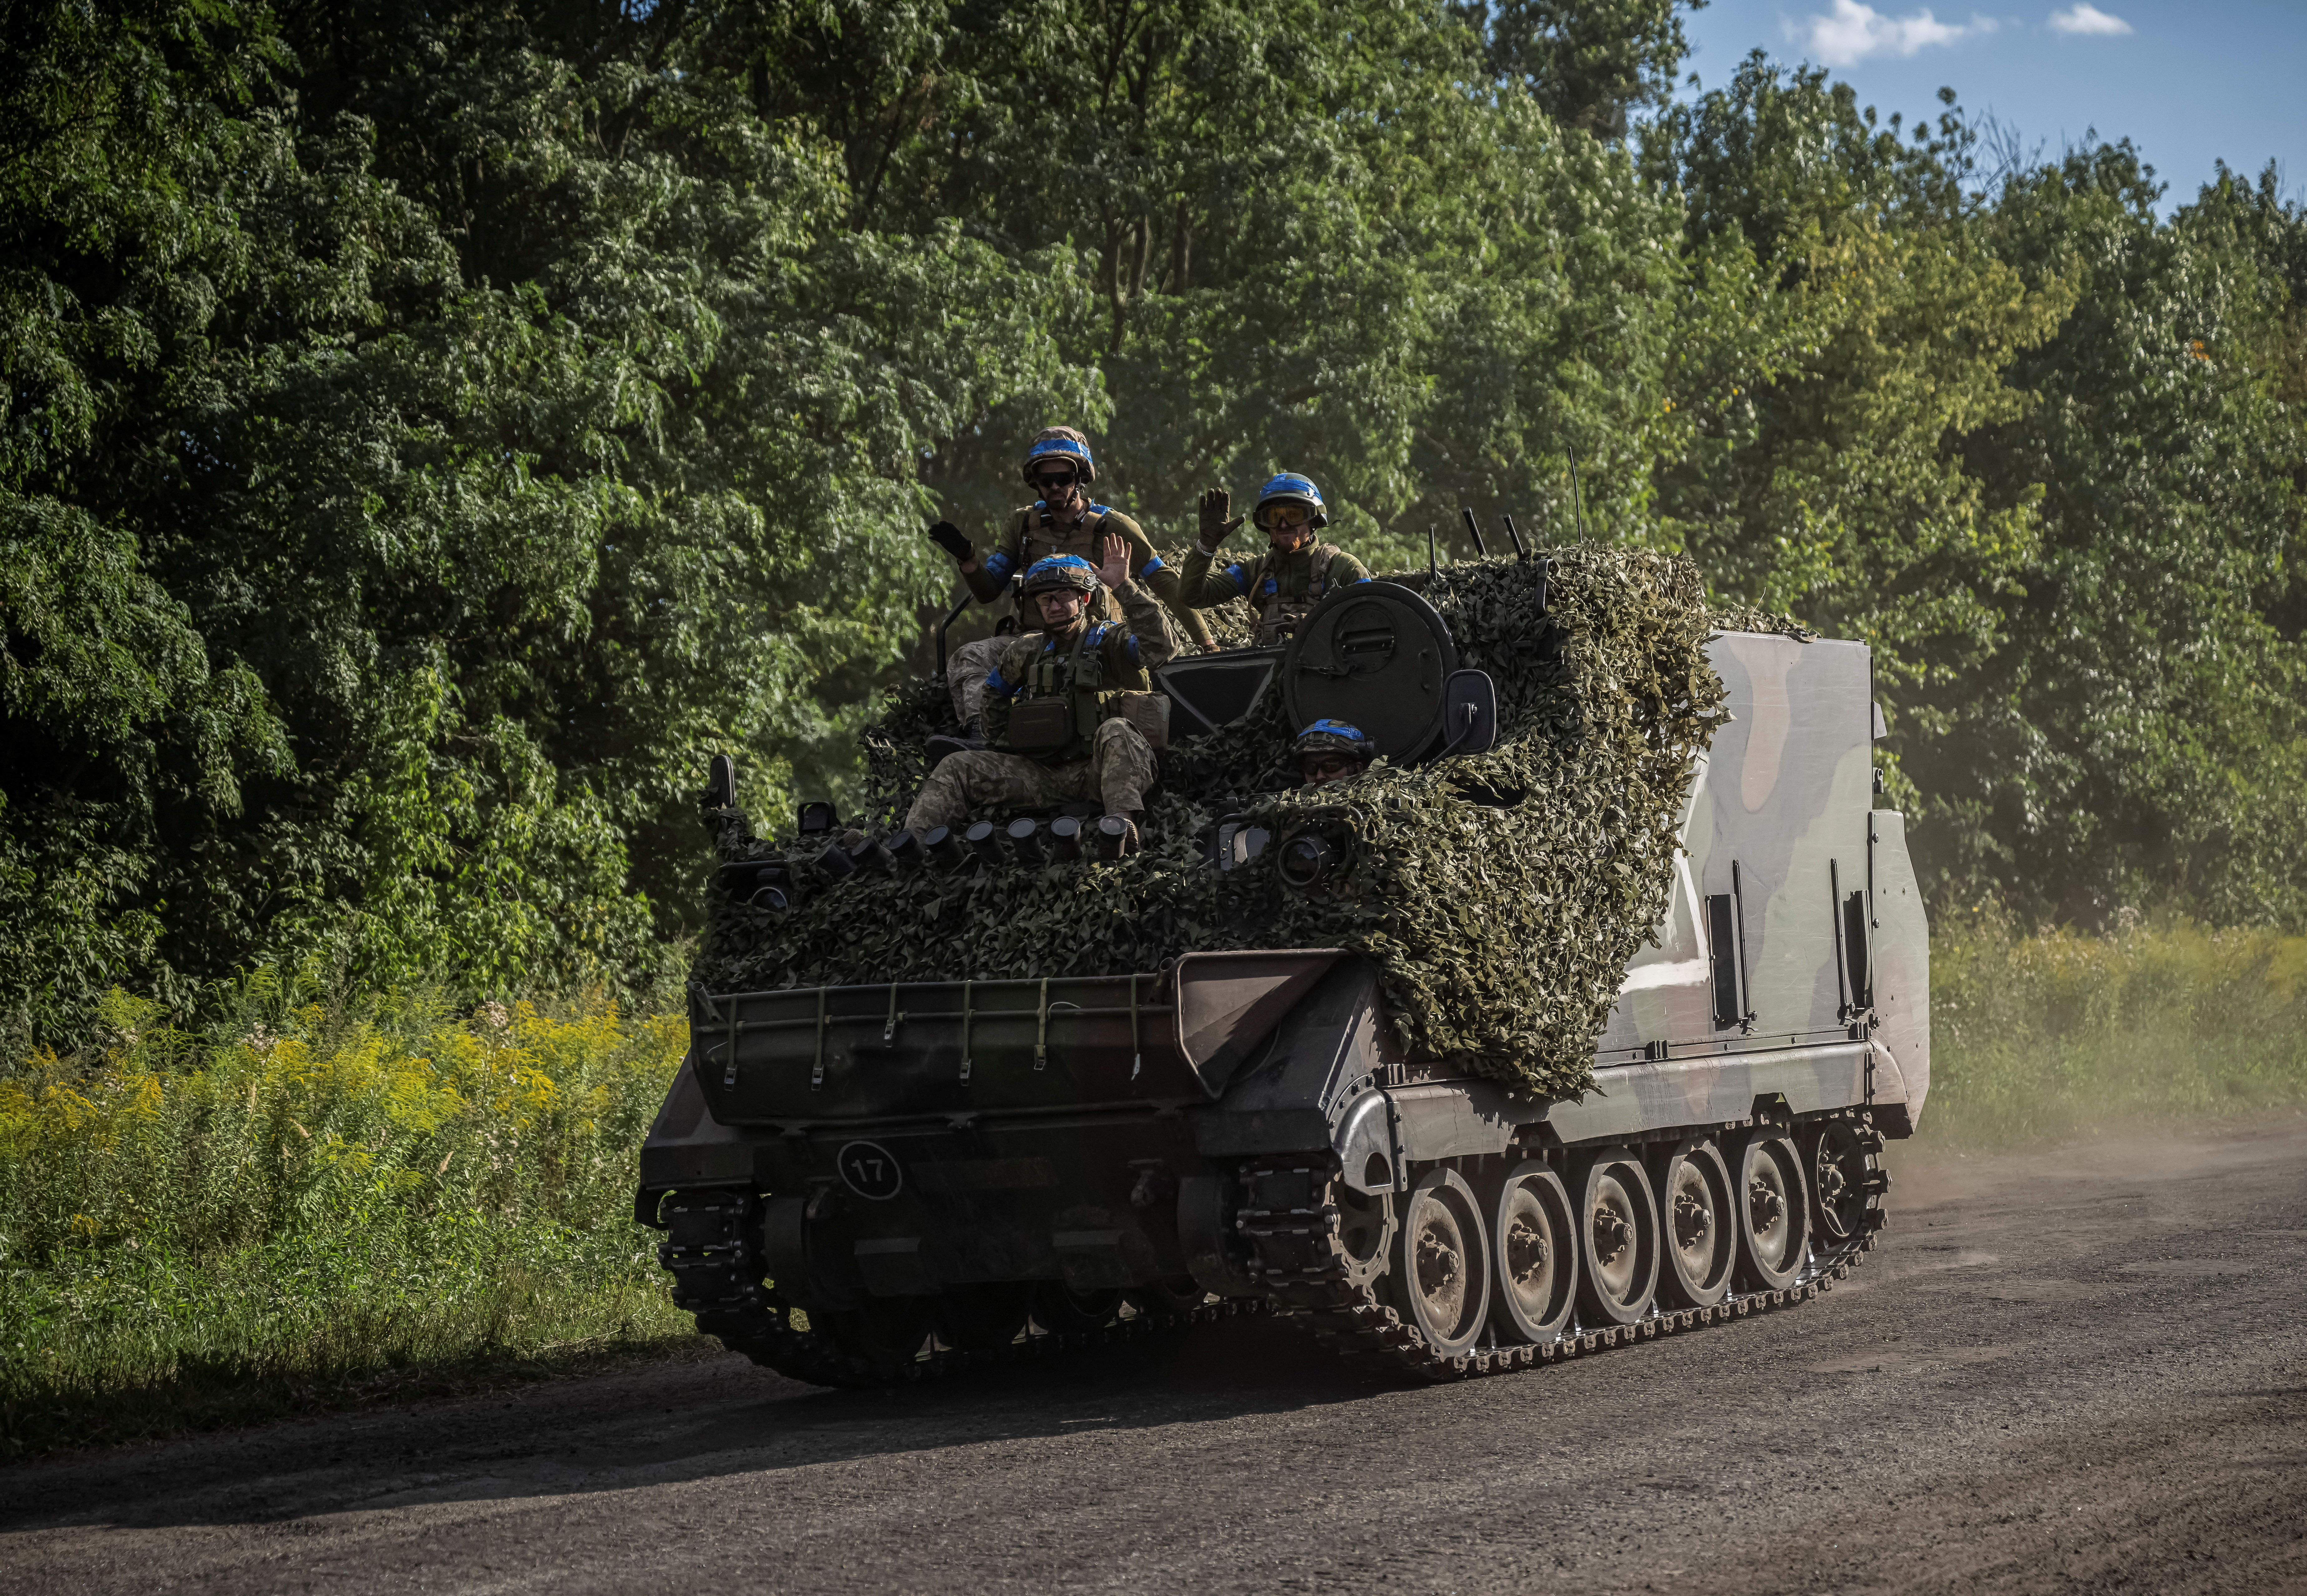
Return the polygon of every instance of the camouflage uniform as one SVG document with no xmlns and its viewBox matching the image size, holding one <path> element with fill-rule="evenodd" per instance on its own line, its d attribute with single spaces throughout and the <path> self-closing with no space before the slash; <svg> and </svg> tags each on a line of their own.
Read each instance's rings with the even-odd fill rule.
<svg viewBox="0 0 2307 1596">
<path fill-rule="evenodd" d="M 1359 560 L 1332 545 L 1317 541 L 1300 550 L 1281 554 L 1269 550 L 1248 563 L 1237 562 L 1214 572 L 1214 553 L 1197 545 L 1186 555 L 1179 579 L 1184 604 L 1196 608 L 1212 607 L 1236 598 L 1248 598 L 1260 614 L 1255 644 L 1266 647 L 1278 642 L 1334 588 L 1368 579 L 1368 572 Z"/>
<path fill-rule="evenodd" d="M 1037 809 L 1075 801 L 1100 801 L 1107 813 L 1126 814 L 1143 809 L 1145 792 L 1157 774 L 1154 751 L 1136 728 L 1121 718 L 1104 718 L 1114 693 L 1151 689 L 1150 672 L 1176 656 L 1177 644 L 1162 608 L 1140 584 L 1132 582 L 1115 594 L 1128 623 L 1085 619 L 1064 631 L 993 639 L 1005 647 L 981 684 L 991 749 L 952 753 L 935 767 L 905 819 L 916 835 L 990 808 Z M 1005 751 L 1013 706 L 1020 700 L 1072 696 L 1076 734 L 1063 748 L 1036 757 Z"/>
<path fill-rule="evenodd" d="M 963 573 L 973 593 L 982 603 L 994 604 L 1007 593 L 1010 577 L 1051 554 L 1070 554 L 1101 564 L 1106 536 L 1121 536 L 1129 543 L 1128 565 L 1135 578 L 1184 622 L 1188 633 L 1205 648 L 1215 646 L 1206 622 L 1183 602 L 1178 573 L 1161 559 L 1133 517 L 1093 502 L 1078 522 L 1062 527 L 1037 503 L 1016 510 L 999 545 L 982 557 L 978 571 Z M 947 678 L 957 717 L 965 727 L 983 713 L 985 680 L 1014 638 L 998 635 L 960 645 L 950 656 Z M 1100 593 L 1091 613 L 1092 620 L 1119 621 L 1123 614 L 1110 594 Z"/>
</svg>

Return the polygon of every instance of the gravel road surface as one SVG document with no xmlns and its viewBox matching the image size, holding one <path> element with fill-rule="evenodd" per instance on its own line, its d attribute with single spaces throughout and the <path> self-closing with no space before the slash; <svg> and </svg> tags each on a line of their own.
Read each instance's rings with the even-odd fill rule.
<svg viewBox="0 0 2307 1596">
<path fill-rule="evenodd" d="M 2237 1133 L 1970 1160 L 1930 1154 L 1901 1159 L 1891 1227 L 1865 1266 L 1817 1303 L 1519 1375 L 1424 1389 L 1371 1385 L 1321 1360 L 1281 1324 L 1229 1326 L 1154 1351 L 888 1394 L 821 1393 L 724 1358 L 536 1389 L 518 1396 L 360 1414 L 0 1470 L 0 1592 L 121 1591 L 723 1592 L 1090 1590 L 1199 1592 L 1279 1590 L 1842 1592 L 1878 1590 L 2307 1591 L 2307 1117 Z"/>
</svg>

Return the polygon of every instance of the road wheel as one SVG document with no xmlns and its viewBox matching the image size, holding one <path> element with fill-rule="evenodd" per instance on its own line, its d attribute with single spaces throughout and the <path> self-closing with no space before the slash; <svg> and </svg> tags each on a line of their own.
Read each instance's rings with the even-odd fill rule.
<svg viewBox="0 0 2307 1596">
<path fill-rule="evenodd" d="M 1061 1281 L 1046 1281 L 1036 1283 L 1032 1299 L 1032 1317 L 1046 1331 L 1056 1334 L 1082 1334 L 1100 1329 L 1111 1323 L 1120 1307 L 1122 1294 L 1119 1290 L 1104 1289 L 1084 1292 L 1075 1291 Z"/>
<path fill-rule="evenodd" d="M 1396 1233 L 1396 1213 L 1392 1192 L 1362 1193 L 1340 1181 L 1334 1182 L 1334 1201 L 1339 1212 L 1338 1260 L 1350 1284 L 1368 1285 L 1387 1271 Z"/>
<path fill-rule="evenodd" d="M 1491 1314 L 1501 1338 L 1531 1343 L 1550 1343 L 1560 1338 L 1575 1302 L 1579 1253 L 1568 1193 L 1558 1175 L 1542 1162 L 1523 1162 L 1507 1174 L 1492 1207 L 1493 1262 L 1496 1283 Z"/>
<path fill-rule="evenodd" d="M 1846 1122 L 1830 1120 L 1804 1139 L 1813 1217 L 1822 1246 L 1836 1247 L 1863 1233 L 1870 1198 L 1865 1180 L 1871 1170 L 1871 1157 L 1853 1128 Z"/>
<path fill-rule="evenodd" d="M 1642 1318 L 1651 1307 L 1659 1269 L 1657 1210 L 1650 1181 L 1640 1160 L 1627 1149 L 1611 1147 L 1583 1162 L 1580 1208 L 1581 1270 L 1578 1286 L 1581 1307 L 1599 1325 L 1629 1325 Z"/>
<path fill-rule="evenodd" d="M 1721 1300 L 1728 1292 L 1737 1256 L 1736 1222 L 1728 1166 L 1711 1140 L 1687 1144 L 1666 1161 L 1659 1185 L 1663 1261 L 1660 1281 L 1661 1294 L 1675 1307 L 1707 1308 Z"/>
<path fill-rule="evenodd" d="M 1398 1311 L 1419 1331 L 1435 1351 L 1446 1358 L 1471 1348 L 1480 1331 L 1489 1305 L 1489 1248 L 1479 1206 L 1470 1187 L 1458 1172 L 1445 1168 L 1431 1171 L 1414 1186 L 1404 1204 L 1387 1281 Z"/>
<path fill-rule="evenodd" d="M 950 1347 L 972 1351 L 991 1351 L 1010 1346 L 1025 1326 L 1031 1309 L 1032 1286 L 1025 1283 L 992 1283 L 949 1287 L 935 1301 L 935 1321 L 939 1334 Z"/>
<path fill-rule="evenodd" d="M 1737 1182 L 1739 1254 L 1738 1278 L 1749 1290 L 1775 1291 L 1793 1283 L 1806 1261 L 1809 1228 L 1805 1172 L 1791 1136 L 1774 1128 L 1757 1130 L 1746 1138 L 1742 1149 Z"/>
</svg>

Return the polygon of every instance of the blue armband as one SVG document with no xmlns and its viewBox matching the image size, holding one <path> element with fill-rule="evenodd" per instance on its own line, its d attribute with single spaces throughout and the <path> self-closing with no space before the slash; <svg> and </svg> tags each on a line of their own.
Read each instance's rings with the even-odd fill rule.
<svg viewBox="0 0 2307 1596">
<path fill-rule="evenodd" d="M 1014 561 L 1011 555 L 1006 552 L 998 551 L 986 557 L 982 565 L 982 571 L 998 579 L 1006 578 L 1013 568 Z"/>
<path fill-rule="evenodd" d="M 1249 587 L 1243 567 L 1238 563 L 1229 567 L 1226 573 L 1234 583 L 1239 592 L 1246 595 Z"/>
</svg>

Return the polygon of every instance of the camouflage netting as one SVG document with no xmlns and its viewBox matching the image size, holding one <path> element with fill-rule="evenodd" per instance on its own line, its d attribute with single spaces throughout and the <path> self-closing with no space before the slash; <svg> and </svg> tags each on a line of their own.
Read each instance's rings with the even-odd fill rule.
<svg viewBox="0 0 2307 1596">
<path fill-rule="evenodd" d="M 1499 691 L 1500 739 L 1489 752 L 1406 769 L 1380 761 L 1361 777 L 1316 789 L 1282 789 L 1291 730 L 1275 691 L 1248 720 L 1165 751 L 1144 853 L 1125 860 L 960 873 L 863 873 L 828 884 L 781 913 L 715 902 L 694 974 L 711 991 L 1152 971 L 1183 951 L 1241 948 L 1342 946 L 1367 956 L 1378 969 L 1391 1021 L 1411 1053 L 1557 1095 L 1590 1085 L 1592 1042 L 1616 1001 L 1623 970 L 1662 914 L 1694 759 L 1724 718 L 1722 688 L 1702 650 L 1723 624 L 1794 631 L 1794 624 L 1757 614 L 1711 614 L 1696 570 L 1685 561 L 1641 551 L 1586 546 L 1558 553 L 1546 614 L 1535 607 L 1531 567 L 1498 559 L 1414 577 L 1448 623 L 1466 665 L 1489 672 Z M 865 734 L 874 829 L 893 829 L 927 768 L 920 746 L 945 712 L 943 688 L 924 681 L 893 694 L 887 716 Z M 1310 895 L 1285 889 L 1272 869 L 1282 845 L 1308 825 L 1351 837 L 1347 864 Z M 1275 844 L 1246 867 L 1221 873 L 1208 862 L 1212 827 L 1231 813 L 1272 831 Z M 746 857 L 790 857 L 805 881 L 813 845 L 750 843 Z"/>
</svg>

